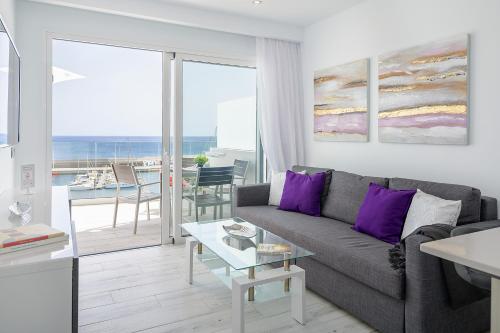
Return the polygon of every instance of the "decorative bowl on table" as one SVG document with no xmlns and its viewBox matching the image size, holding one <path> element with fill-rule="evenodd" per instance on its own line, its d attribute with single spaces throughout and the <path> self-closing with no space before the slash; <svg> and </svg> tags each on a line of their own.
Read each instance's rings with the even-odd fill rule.
<svg viewBox="0 0 500 333">
<path fill-rule="evenodd" d="M 228 225 L 228 226 L 224 225 L 223 228 L 231 237 L 242 239 L 247 239 L 256 236 L 256 232 L 255 230 L 244 225 L 238 224 L 233 224 L 232 225 Z"/>
</svg>

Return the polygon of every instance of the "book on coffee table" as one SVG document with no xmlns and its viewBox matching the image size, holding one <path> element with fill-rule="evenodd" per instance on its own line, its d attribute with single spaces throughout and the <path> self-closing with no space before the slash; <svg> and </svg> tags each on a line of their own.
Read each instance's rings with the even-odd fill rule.
<svg viewBox="0 0 500 333">
<path fill-rule="evenodd" d="M 0 230 L 0 254 L 8 253 L 54 243 L 58 242 L 67 241 L 70 236 L 61 231 L 50 227 L 44 224 L 34 224 L 32 225 L 26 225 L 18 227 Z"/>
<path fill-rule="evenodd" d="M 286 244 L 266 244 L 262 243 L 264 244 L 258 244 L 257 249 L 257 253 L 267 255 L 278 255 L 282 254 L 289 253 L 291 250 L 290 246 Z"/>
</svg>

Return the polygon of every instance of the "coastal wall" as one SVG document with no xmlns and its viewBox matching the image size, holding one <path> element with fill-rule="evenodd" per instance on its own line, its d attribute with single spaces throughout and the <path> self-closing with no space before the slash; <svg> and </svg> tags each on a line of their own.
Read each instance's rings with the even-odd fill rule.
<svg viewBox="0 0 500 333">
<path fill-rule="evenodd" d="M 481 189 L 483 194 L 500 198 L 500 178 L 498 168 L 500 164 L 499 135 L 500 113 L 498 99 L 498 78 L 500 71 L 500 44 L 498 40 L 500 4 L 499 0 L 485 0 L 478 2 L 467 0 L 422 0 L 417 2 L 408 0 L 378 0 L 364 2 L 341 13 L 306 28 L 303 49 L 305 104 L 306 161 L 308 165 L 327 167 L 368 175 L 392 177 L 405 177 L 470 185 Z M 464 146 L 380 143 L 377 132 L 378 92 L 377 86 L 378 66 L 378 55 L 458 35 L 464 33 L 470 33 L 469 102 L 469 144 Z M 369 57 L 371 61 L 371 97 L 369 102 L 370 124 L 369 143 L 329 142 L 313 141 L 313 71 Z"/>
<path fill-rule="evenodd" d="M 18 46 L 23 55 L 22 86 L 23 92 L 22 97 L 23 111 L 21 117 L 21 133 L 24 133 L 17 154 L 17 164 L 32 163 L 36 164 L 37 182 L 36 191 L 48 191 L 50 185 L 50 154 L 47 136 L 50 129 L 50 118 L 47 109 L 46 83 L 47 49 L 48 33 L 59 33 L 68 36 L 76 36 L 84 40 L 89 38 L 109 41 L 117 44 L 130 43 L 168 48 L 174 51 L 248 59 L 255 59 L 255 38 L 233 34 L 200 29 L 113 15 L 18 0 L 18 21 L 23 23 L 18 28 Z M 90 121 L 81 126 L 92 126 Z M 85 118 L 84 113 L 80 119 L 75 122 Z"/>
<path fill-rule="evenodd" d="M 11 148 L 0 148 L 0 193 L 4 190 L 14 187 L 15 167 L 15 160 L 11 156 Z M 10 33 L 15 40 L 15 0 L 0 0 L 0 14 L 4 21 Z"/>
</svg>

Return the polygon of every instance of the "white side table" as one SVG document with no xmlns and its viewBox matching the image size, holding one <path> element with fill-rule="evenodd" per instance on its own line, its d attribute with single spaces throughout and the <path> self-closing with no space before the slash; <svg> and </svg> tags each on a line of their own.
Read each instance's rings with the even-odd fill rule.
<svg viewBox="0 0 500 333">
<path fill-rule="evenodd" d="M 421 245 L 420 250 L 423 252 L 484 272 L 492 276 L 491 283 L 491 333 L 500 333 L 500 228 L 496 228 L 473 233 L 425 243 Z"/>
</svg>

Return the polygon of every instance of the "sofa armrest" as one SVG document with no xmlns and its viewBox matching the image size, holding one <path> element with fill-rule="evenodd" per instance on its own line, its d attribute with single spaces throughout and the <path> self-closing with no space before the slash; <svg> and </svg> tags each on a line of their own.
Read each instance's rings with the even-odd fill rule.
<svg viewBox="0 0 500 333">
<path fill-rule="evenodd" d="M 269 205 L 268 204 L 270 192 L 270 183 L 265 183 L 263 184 L 255 184 L 251 185 L 237 186 L 235 190 L 235 199 L 236 207 Z"/>
<path fill-rule="evenodd" d="M 487 230 L 489 229 L 496 228 L 500 227 L 500 220 L 493 220 L 489 221 L 486 221 L 474 223 L 467 224 L 459 226 L 458 226 L 452 230 L 451 235 L 452 236 L 457 236 L 470 233 Z"/>
<path fill-rule="evenodd" d="M 455 310 L 450 306 L 447 289 L 441 263 L 441 259 L 432 255 L 420 252 L 420 244 L 433 240 L 425 235 L 416 234 L 408 236 L 405 240 L 406 248 L 406 256 L 405 321 L 406 333 L 421 332 L 477 332 L 487 330 L 489 322 L 489 298 L 478 301 Z"/>
</svg>

